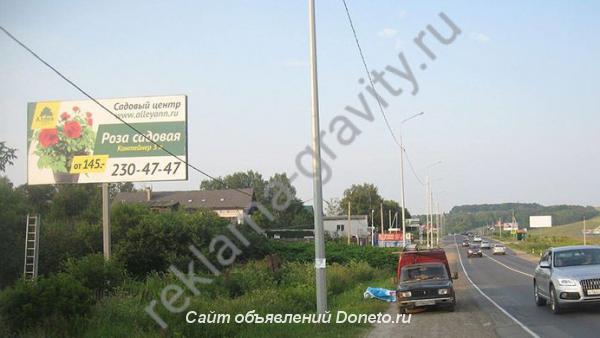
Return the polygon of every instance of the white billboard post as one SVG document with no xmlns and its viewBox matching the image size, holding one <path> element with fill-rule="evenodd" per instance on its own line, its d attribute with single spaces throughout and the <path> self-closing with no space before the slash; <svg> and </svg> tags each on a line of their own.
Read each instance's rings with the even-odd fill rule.
<svg viewBox="0 0 600 338">
<path fill-rule="evenodd" d="M 529 220 L 529 224 L 530 228 L 541 228 L 552 227 L 552 218 L 551 214 L 546 216 L 530 216 Z"/>
<path fill-rule="evenodd" d="M 27 179 L 29 185 L 73 183 L 102 183 L 103 219 L 103 250 L 106 259 L 110 257 L 110 230 L 108 198 L 108 182 L 134 182 L 180 180 L 187 180 L 187 96 L 183 95 L 107 99 L 72 101 L 46 101 L 29 103 L 27 131 L 28 138 L 27 159 Z"/>
</svg>

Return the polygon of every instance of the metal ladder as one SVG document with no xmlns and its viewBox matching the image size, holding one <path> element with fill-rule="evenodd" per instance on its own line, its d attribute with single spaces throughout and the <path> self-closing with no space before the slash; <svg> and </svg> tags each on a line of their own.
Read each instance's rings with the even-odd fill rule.
<svg viewBox="0 0 600 338">
<path fill-rule="evenodd" d="M 36 280 L 38 273 L 38 262 L 39 240 L 39 231 L 40 219 L 39 215 L 31 216 L 29 213 L 27 216 L 26 233 L 24 268 L 24 278 L 27 280 Z"/>
</svg>

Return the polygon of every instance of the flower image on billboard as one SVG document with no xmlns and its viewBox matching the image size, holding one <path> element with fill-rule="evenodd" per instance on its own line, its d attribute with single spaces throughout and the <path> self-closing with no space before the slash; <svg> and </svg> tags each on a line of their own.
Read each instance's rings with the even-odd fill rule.
<svg viewBox="0 0 600 338">
<path fill-rule="evenodd" d="M 85 183 L 102 183 L 107 182 L 187 180 L 187 98 L 184 94 L 175 96 L 163 96 L 105 99 L 97 100 L 114 114 L 108 112 L 95 102 L 90 100 L 74 101 L 47 101 L 28 103 L 28 184 Z"/>
</svg>

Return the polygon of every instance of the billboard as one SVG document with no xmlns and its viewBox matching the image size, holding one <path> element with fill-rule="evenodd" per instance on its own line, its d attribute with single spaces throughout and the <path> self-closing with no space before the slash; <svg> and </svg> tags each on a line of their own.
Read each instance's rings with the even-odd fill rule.
<svg viewBox="0 0 600 338">
<path fill-rule="evenodd" d="M 51 101 L 28 103 L 27 126 L 28 143 L 27 154 L 28 163 L 27 170 L 28 184 L 87 183 L 144 181 L 187 180 L 187 132 L 187 95 L 169 96 L 138 97 L 97 100 L 128 124 L 121 121 L 91 100 L 73 101 Z M 170 155 L 146 138 L 148 138 L 180 158 L 178 159 Z"/>
<path fill-rule="evenodd" d="M 529 222 L 530 228 L 536 228 L 551 227 L 552 225 L 552 216 L 530 216 Z"/>
</svg>

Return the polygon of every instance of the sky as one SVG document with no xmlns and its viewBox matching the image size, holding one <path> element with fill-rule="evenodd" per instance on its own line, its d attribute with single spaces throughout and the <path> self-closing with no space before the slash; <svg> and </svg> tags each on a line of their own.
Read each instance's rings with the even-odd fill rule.
<svg viewBox="0 0 600 338">
<path fill-rule="evenodd" d="M 415 172 L 405 165 L 406 205 L 411 212 L 424 212 L 426 203 L 423 180 L 430 175 L 434 196 L 443 210 L 462 204 L 513 202 L 537 202 L 545 205 L 574 204 L 600 206 L 600 101 L 596 82 L 600 75 L 600 41 L 599 2 L 509 1 L 498 3 L 463 1 L 347 1 L 369 69 L 380 71 L 389 65 L 402 70 L 399 54 L 404 55 L 420 88 L 414 96 L 409 82 L 390 73 L 385 76 L 405 92 L 393 97 L 380 86 L 375 86 L 386 102 L 385 113 L 396 136 L 403 120 L 419 112 L 425 113 L 401 126 L 406 152 Z M 310 98 L 307 1 L 24 1 L 0 0 L 0 24 L 96 98 L 184 94 L 188 96 L 189 162 L 215 176 L 252 169 L 267 177 L 278 172 L 297 173 L 296 157 L 311 141 Z M 336 117 L 345 116 L 361 131 L 349 145 L 342 145 L 330 131 L 322 139 L 336 155 L 335 160 L 323 154 L 323 162 L 331 168 L 331 178 L 323 187 L 324 198 L 340 197 L 351 184 L 374 183 L 385 198 L 400 200 L 400 152 L 365 85 L 358 82 L 366 75 L 341 0 L 317 0 L 317 42 L 321 128 L 326 130 Z M 26 103 L 45 100 L 77 100 L 85 97 L 4 35 L 0 36 L 0 139 L 19 149 L 17 162 L 5 172 L 16 185 L 26 183 Z M 443 12 L 462 31 L 451 44 L 442 44 L 427 31 L 425 40 L 437 57 L 433 61 L 412 41 L 430 24 L 443 36 L 449 36 L 451 29 L 438 15 Z M 205 177 L 191 170 L 187 181 L 145 183 L 155 190 L 194 190 Z M 358 94 L 362 92 L 370 103 L 374 119 L 370 122 L 348 112 L 345 106 L 361 107 Z M 300 174 L 294 182 L 301 199 L 312 199 L 312 179 Z M 429 163 L 443 162 L 427 170 Z"/>
</svg>

